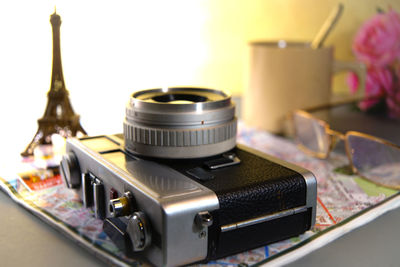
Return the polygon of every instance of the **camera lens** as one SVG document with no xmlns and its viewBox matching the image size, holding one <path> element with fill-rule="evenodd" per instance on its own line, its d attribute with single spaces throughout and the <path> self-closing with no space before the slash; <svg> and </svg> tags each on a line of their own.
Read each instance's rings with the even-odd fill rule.
<svg viewBox="0 0 400 267">
<path fill-rule="evenodd" d="M 236 143 L 236 133 L 237 121 L 235 117 L 235 107 L 229 94 L 217 90 L 202 88 L 190 88 L 174 87 L 143 90 L 133 93 L 126 109 L 126 115 L 124 123 L 124 129 L 125 147 L 129 152 L 140 155 L 161 158 L 197 158 L 211 156 L 225 152 L 233 148 Z"/>
</svg>

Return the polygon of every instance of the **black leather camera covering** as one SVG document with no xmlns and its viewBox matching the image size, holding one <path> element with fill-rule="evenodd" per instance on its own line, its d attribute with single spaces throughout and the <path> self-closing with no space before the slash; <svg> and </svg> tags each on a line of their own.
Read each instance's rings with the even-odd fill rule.
<svg viewBox="0 0 400 267">
<path fill-rule="evenodd" d="M 204 162 L 216 159 L 220 156 L 205 159 L 187 160 L 159 160 L 186 175 L 190 174 L 193 169 L 202 168 L 204 173 L 209 173 L 212 179 L 198 179 L 195 174 L 190 177 L 215 192 L 221 208 L 212 212 L 214 223 L 209 229 L 209 237 L 208 260 L 222 257 L 245 250 L 258 247 L 302 233 L 310 228 L 311 218 L 311 210 L 270 221 L 226 232 L 221 232 L 221 226 L 247 220 L 306 205 L 306 184 L 302 175 L 290 169 L 235 147 L 231 152 L 235 153 L 240 159 L 241 163 L 237 165 L 213 170 L 207 169 Z"/>
<path fill-rule="evenodd" d="M 222 258 L 227 256 L 257 248 L 301 234 L 310 228 L 311 218 L 311 208 L 303 212 L 253 225 L 226 232 L 221 232 L 217 223 L 213 224 L 209 229 L 208 255 L 206 261 Z"/>
<path fill-rule="evenodd" d="M 215 192 L 219 200 L 220 208 L 215 215 L 219 218 L 220 225 L 224 225 L 236 222 L 301 206 L 306 205 L 306 184 L 302 175 L 294 171 L 276 163 L 267 160 L 251 153 L 235 148 L 233 151 L 240 159 L 241 163 L 237 165 L 215 170 L 204 170 L 211 174 L 214 179 L 205 179 L 203 180 L 192 178 Z M 209 161 L 210 157 L 205 159 L 189 160 L 158 160 L 188 176 L 188 170 L 203 166 L 205 161 Z"/>
<path fill-rule="evenodd" d="M 239 165 L 212 171 L 215 176 L 215 179 L 203 182 L 204 185 L 214 191 L 219 199 L 220 207 L 218 214 L 220 224 L 224 225 L 284 210 L 301 206 L 306 204 L 306 184 L 304 179 L 300 174 L 281 165 L 272 162 L 242 150 L 236 148 L 235 153 L 242 160 Z"/>
</svg>

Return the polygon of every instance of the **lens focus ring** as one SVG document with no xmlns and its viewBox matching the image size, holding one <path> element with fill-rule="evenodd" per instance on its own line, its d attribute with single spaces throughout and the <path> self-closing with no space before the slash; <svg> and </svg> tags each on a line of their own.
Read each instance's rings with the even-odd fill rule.
<svg viewBox="0 0 400 267">
<path fill-rule="evenodd" d="M 139 143 L 147 145 L 160 146 L 171 146 L 175 147 L 190 146 L 196 146 L 214 144 L 236 137 L 236 119 L 234 120 L 217 126 L 191 130 L 162 129 L 128 124 L 124 122 L 124 131 L 125 141 Z"/>
</svg>

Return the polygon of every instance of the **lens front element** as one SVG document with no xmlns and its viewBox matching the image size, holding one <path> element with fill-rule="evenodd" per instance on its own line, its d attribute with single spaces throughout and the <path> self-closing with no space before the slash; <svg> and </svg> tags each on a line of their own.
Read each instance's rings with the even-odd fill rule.
<svg viewBox="0 0 400 267">
<path fill-rule="evenodd" d="M 208 100 L 206 97 L 200 95 L 176 93 L 172 92 L 173 93 L 167 93 L 159 95 L 157 95 L 151 98 L 153 101 L 163 103 L 184 104 L 196 103 L 200 102 L 204 102 Z"/>
</svg>

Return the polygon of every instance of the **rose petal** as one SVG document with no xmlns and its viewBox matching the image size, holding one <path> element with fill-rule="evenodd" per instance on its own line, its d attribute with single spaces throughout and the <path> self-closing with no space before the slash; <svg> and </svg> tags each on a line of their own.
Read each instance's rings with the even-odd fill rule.
<svg viewBox="0 0 400 267">
<path fill-rule="evenodd" d="M 362 61 L 368 65 L 366 66 L 382 67 L 393 62 L 400 57 L 400 15 L 391 9 L 387 14 L 381 13 L 376 15 L 362 25 L 360 29 L 355 36 L 353 44 L 353 51 L 358 60 Z"/>
</svg>

